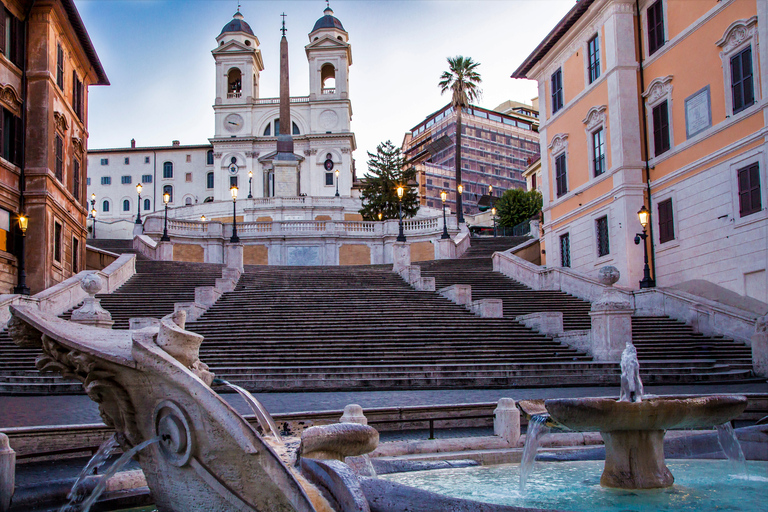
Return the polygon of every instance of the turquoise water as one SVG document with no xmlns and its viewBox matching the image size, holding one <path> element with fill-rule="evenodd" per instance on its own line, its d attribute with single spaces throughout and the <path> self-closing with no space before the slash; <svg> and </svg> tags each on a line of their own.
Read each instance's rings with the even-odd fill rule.
<svg viewBox="0 0 768 512">
<path fill-rule="evenodd" d="M 519 464 L 426 471 L 383 475 L 380 478 L 454 497 L 505 505 L 589 512 L 615 511 L 626 512 L 701 512 L 718 511 L 765 512 L 768 508 L 768 462 L 748 462 L 748 475 L 732 475 L 730 463 L 724 460 L 673 460 L 666 463 L 675 477 L 675 485 L 669 489 L 648 491 L 624 491 L 604 489 L 599 483 L 604 461 L 548 462 L 536 462 L 535 470 L 529 477 L 525 493 L 519 493 Z"/>
</svg>

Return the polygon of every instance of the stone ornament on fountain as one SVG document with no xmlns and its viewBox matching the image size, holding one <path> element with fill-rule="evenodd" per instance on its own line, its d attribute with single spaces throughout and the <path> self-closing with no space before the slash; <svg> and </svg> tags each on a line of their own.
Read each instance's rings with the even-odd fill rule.
<svg viewBox="0 0 768 512">
<path fill-rule="evenodd" d="M 97 273 L 92 273 L 84 276 L 80 283 L 81 288 L 90 295 L 84 301 L 82 306 L 72 312 L 71 319 L 74 322 L 86 325 L 110 329 L 114 323 L 110 313 L 101 307 L 100 300 L 94 296 L 103 289 L 103 280 Z"/>
<path fill-rule="evenodd" d="M 161 319 L 155 343 L 161 348 L 189 369 L 210 387 L 215 375 L 210 372 L 208 366 L 199 359 L 199 349 L 204 337 L 198 334 L 185 330 L 186 314 L 185 310 L 179 310 Z"/>
<path fill-rule="evenodd" d="M 753 369 L 756 374 L 762 377 L 768 377 L 768 314 L 757 319 L 755 325 L 755 331 L 751 339 Z"/>
<path fill-rule="evenodd" d="M 643 393 L 643 387 L 639 372 L 639 365 L 636 348 L 631 342 L 627 342 L 621 357 L 620 368 L 621 366 L 621 389 L 619 401 L 636 402 L 642 402 Z"/>
</svg>

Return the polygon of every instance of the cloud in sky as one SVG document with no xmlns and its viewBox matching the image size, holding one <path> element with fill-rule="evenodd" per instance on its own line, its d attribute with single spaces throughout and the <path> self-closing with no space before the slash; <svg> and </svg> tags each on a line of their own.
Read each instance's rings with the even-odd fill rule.
<svg viewBox="0 0 768 512">
<path fill-rule="evenodd" d="M 535 82 L 510 79 L 512 72 L 574 4 L 574 0 L 331 0 L 331 7 L 350 35 L 353 63 L 350 69 L 350 96 L 353 111 L 352 126 L 359 147 L 355 153 L 359 176 L 366 170 L 367 151 L 375 151 L 376 144 L 389 139 L 399 146 L 406 131 L 448 102 L 448 96 L 441 96 L 437 85 L 448 56 L 466 55 L 481 63 L 479 70 L 483 78 L 481 106 L 493 108 L 507 99 L 528 102 L 537 94 Z M 214 132 L 213 102 L 215 97 L 214 62 L 210 53 L 223 26 L 230 21 L 238 6 L 235 0 L 75 0 L 112 85 L 89 88 L 89 144 L 90 148 L 127 147 L 133 137 L 139 146 L 169 145 L 173 139 L 186 144 L 207 143 Z M 308 95 L 308 67 L 304 46 L 309 42 L 308 34 L 325 7 L 325 0 L 243 0 L 241 11 L 259 39 L 265 66 L 260 79 L 261 97 L 278 97 L 280 14 L 285 11 L 290 50 L 291 95 Z"/>
</svg>

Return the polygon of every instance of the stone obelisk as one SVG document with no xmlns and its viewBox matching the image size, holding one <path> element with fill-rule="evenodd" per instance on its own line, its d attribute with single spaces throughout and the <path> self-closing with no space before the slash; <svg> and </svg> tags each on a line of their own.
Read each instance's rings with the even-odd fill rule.
<svg viewBox="0 0 768 512">
<path fill-rule="evenodd" d="M 294 145 L 292 135 L 292 124 L 290 110 L 289 68 L 288 51 L 288 43 L 285 34 L 285 14 L 283 14 L 282 38 L 280 45 L 280 99 L 279 120 L 280 132 L 277 136 L 277 153 L 273 163 L 275 186 L 275 196 L 280 197 L 293 197 L 300 195 L 298 161 L 294 153 Z"/>
</svg>

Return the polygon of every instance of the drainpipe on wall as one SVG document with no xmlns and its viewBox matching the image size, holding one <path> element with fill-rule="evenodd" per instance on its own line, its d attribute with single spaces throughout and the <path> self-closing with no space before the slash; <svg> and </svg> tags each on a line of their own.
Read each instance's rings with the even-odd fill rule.
<svg viewBox="0 0 768 512">
<path fill-rule="evenodd" d="M 642 27 L 639 4 L 639 0 L 636 0 L 636 13 L 638 37 L 638 52 L 641 101 L 641 114 L 643 130 L 643 140 L 645 160 L 645 175 L 647 190 L 648 209 L 650 213 L 648 225 L 650 245 L 650 259 L 649 263 L 652 278 L 656 283 L 655 264 L 655 251 L 653 231 L 653 212 L 651 196 L 651 183 L 649 163 L 649 151 L 647 121 L 644 103 L 642 99 L 642 93 L 645 89 L 644 77 L 643 60 Z"/>
</svg>

